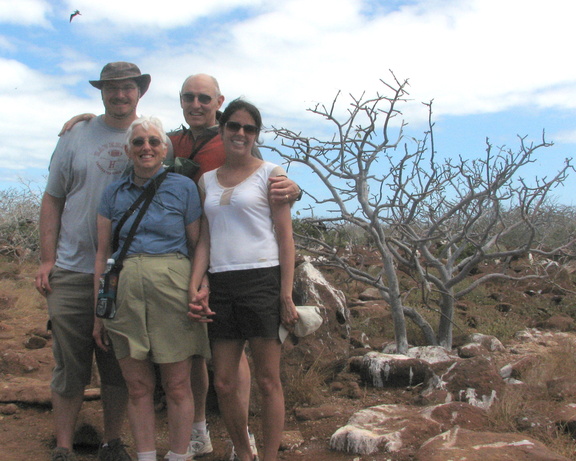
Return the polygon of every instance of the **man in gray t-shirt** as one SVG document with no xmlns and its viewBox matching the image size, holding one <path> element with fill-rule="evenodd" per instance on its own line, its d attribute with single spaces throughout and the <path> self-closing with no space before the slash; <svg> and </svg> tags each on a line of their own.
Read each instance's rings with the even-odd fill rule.
<svg viewBox="0 0 576 461">
<path fill-rule="evenodd" d="M 101 380 L 101 396 L 104 412 L 104 426 L 103 443 L 99 450 L 99 459 L 126 461 L 131 459 L 119 440 L 126 413 L 127 393 L 118 364 L 112 351 L 105 352 L 96 348 L 92 336 L 94 317 L 94 261 L 97 243 L 96 228 L 97 207 L 102 191 L 110 182 L 119 179 L 128 162 L 124 149 L 126 130 L 137 117 L 136 111 L 138 102 L 147 90 L 151 79 L 148 74 L 142 74 L 136 65 L 125 62 L 116 62 L 105 65 L 98 80 L 89 81 L 93 86 L 101 90 L 105 113 L 89 121 L 80 123 L 61 137 L 51 159 L 47 186 L 43 196 L 40 214 L 40 237 L 41 263 L 35 278 L 35 285 L 38 291 L 47 298 L 49 315 L 53 338 L 53 349 L 55 364 L 51 385 L 57 448 L 53 451 L 52 460 L 76 460 L 72 448 L 75 424 L 83 399 L 84 388 L 90 382 L 93 357 L 95 353 Z"/>
</svg>

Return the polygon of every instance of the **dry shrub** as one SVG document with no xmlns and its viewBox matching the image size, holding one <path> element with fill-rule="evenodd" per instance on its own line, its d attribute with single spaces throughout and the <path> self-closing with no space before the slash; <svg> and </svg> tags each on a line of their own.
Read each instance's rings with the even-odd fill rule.
<svg viewBox="0 0 576 461">
<path fill-rule="evenodd" d="M 290 368 L 290 373 L 284 373 L 283 385 L 287 409 L 302 405 L 317 405 L 323 400 L 322 391 L 325 387 L 327 381 L 332 377 L 333 373 L 332 368 L 324 367 L 320 365 L 320 359 L 323 354 L 319 354 L 314 363 L 308 369 L 302 365 Z"/>
<path fill-rule="evenodd" d="M 511 386 L 507 387 L 504 394 L 491 408 L 489 412 L 489 419 L 494 430 L 505 432 L 527 432 L 533 437 L 543 443 L 555 452 L 570 459 L 576 460 L 576 441 L 561 427 L 555 426 L 552 412 L 558 406 L 554 396 L 549 394 L 546 383 L 552 378 L 564 378 L 576 376 L 576 343 L 567 337 L 564 341 L 560 341 L 556 346 L 548 348 L 534 364 L 531 368 L 523 372 L 521 379 L 525 385 Z"/>
<path fill-rule="evenodd" d="M 552 378 L 573 378 L 576 374 L 576 342 L 568 336 L 563 340 L 558 342 L 556 346 L 548 348 L 543 354 L 541 359 L 537 365 L 531 368 L 523 375 L 522 380 L 531 386 L 546 388 L 546 382 Z"/>
<path fill-rule="evenodd" d="M 34 286 L 34 275 L 37 269 L 37 263 L 29 262 L 18 263 L 4 259 L 0 261 L 0 274 L 7 274 L 4 276 L 0 277 L 0 293 L 9 293 L 10 297 L 13 301 L 9 307 L 9 314 L 11 318 L 20 318 L 30 315 L 30 309 L 46 309 L 46 300 L 36 290 Z"/>
</svg>

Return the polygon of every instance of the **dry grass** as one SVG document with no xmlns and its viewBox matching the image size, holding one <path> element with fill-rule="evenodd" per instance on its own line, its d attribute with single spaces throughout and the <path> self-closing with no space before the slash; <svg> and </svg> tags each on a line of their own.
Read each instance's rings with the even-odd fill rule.
<svg viewBox="0 0 576 461">
<path fill-rule="evenodd" d="M 0 315 L 4 316 L 8 315 L 11 318 L 20 318 L 28 316 L 31 308 L 45 310 L 46 306 L 45 300 L 36 290 L 34 286 L 34 275 L 37 268 L 37 264 L 33 262 L 18 263 L 4 259 L 0 261 Z"/>
<path fill-rule="evenodd" d="M 567 378 L 572 379 L 576 374 L 576 343 L 572 340 L 567 339 L 544 351 L 538 361 L 522 375 L 523 386 L 508 386 L 504 394 L 492 407 L 489 412 L 490 423 L 496 431 L 509 432 L 526 432 L 547 446 L 553 451 L 570 459 L 576 460 L 576 442 L 564 428 L 554 424 L 553 412 L 561 403 L 555 395 L 551 395 L 546 384 L 553 378 Z M 532 423 L 527 428 L 526 422 Z"/>
<path fill-rule="evenodd" d="M 327 382 L 333 376 L 333 370 L 329 368 L 321 366 L 320 361 L 322 354 L 319 354 L 315 361 L 310 367 L 306 368 L 302 365 L 292 371 L 290 375 L 285 377 L 283 384 L 286 403 L 287 408 L 304 405 L 318 405 L 324 398 L 322 391 L 325 387 Z"/>
</svg>

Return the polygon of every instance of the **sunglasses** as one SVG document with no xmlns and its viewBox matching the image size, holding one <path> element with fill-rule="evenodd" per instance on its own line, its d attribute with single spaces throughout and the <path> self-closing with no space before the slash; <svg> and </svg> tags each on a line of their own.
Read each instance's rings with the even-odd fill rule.
<svg viewBox="0 0 576 461">
<path fill-rule="evenodd" d="M 206 94 L 202 94 L 202 93 L 197 95 L 193 93 L 183 93 L 182 95 L 181 93 L 181 98 L 184 102 L 189 103 L 193 103 L 196 98 L 197 98 L 200 104 L 208 104 L 212 101 L 212 97 L 211 96 Z"/>
<path fill-rule="evenodd" d="M 131 144 L 136 147 L 142 147 L 147 140 L 148 144 L 152 147 L 157 147 L 164 142 L 160 139 L 156 137 L 154 137 L 146 138 L 138 137 L 131 140 Z"/>
<path fill-rule="evenodd" d="M 225 127 L 229 130 L 233 132 L 237 132 L 241 129 L 243 129 L 246 134 L 250 135 L 254 135 L 258 133 L 259 132 L 259 128 L 257 126 L 249 124 L 243 125 L 237 122 L 231 121 L 229 121 L 225 123 Z"/>
</svg>

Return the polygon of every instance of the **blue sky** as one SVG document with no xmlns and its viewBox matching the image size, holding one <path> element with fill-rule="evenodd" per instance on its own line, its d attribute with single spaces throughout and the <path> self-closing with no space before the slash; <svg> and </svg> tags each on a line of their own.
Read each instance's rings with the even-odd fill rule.
<svg viewBox="0 0 576 461">
<path fill-rule="evenodd" d="M 22 181 L 42 185 L 60 127 L 72 114 L 102 111 L 99 92 L 87 83 L 97 78 L 104 63 L 120 60 L 133 61 L 153 77 L 150 89 L 139 104 L 139 113 L 160 116 L 168 130 L 183 123 L 177 95 L 182 82 L 190 74 L 204 72 L 216 76 L 228 101 L 243 95 L 262 109 L 265 124 L 312 132 L 315 120 L 305 110 L 318 102 L 329 104 L 338 90 L 359 95 L 363 90 L 373 94 L 383 89 L 379 79 L 388 79 L 390 69 L 401 79 L 409 78 L 412 102 L 403 110 L 413 132 L 425 131 L 426 114 L 421 103 L 434 100 L 436 147 L 440 155 L 474 157 L 483 155 L 487 136 L 496 145 L 517 146 L 517 134 L 539 142 L 543 129 L 554 146 L 542 152 L 529 174 L 552 176 L 576 150 L 576 67 L 572 59 L 574 3 L 566 0 L 535 1 L 531 0 L 213 0 L 209 2 L 170 0 L 148 3 L 135 0 L 0 0 L 0 126 L 3 142 L 0 146 L 0 188 L 19 187 Z M 576 204 L 574 174 L 556 194 L 561 203 Z M 295 178 L 304 188 L 313 187 L 314 177 L 303 175 Z M 69 16 L 76 8 L 82 13 L 70 23 Z"/>
</svg>

